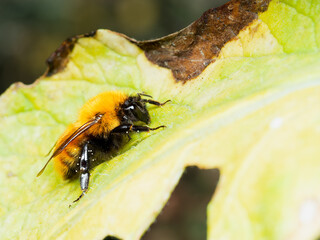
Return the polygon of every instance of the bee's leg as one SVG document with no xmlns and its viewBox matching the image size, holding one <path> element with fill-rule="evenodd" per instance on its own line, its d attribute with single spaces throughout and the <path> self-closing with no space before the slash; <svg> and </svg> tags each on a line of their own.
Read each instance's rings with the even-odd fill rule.
<svg viewBox="0 0 320 240">
<path fill-rule="evenodd" d="M 80 196 L 75 200 L 74 199 L 73 203 L 79 201 L 85 194 L 88 189 L 90 175 L 89 170 L 89 166 L 88 147 L 88 142 L 86 142 L 83 148 L 83 150 L 80 159 L 80 184 L 82 192 Z"/>
<path fill-rule="evenodd" d="M 164 128 L 167 126 L 162 125 L 155 128 L 151 128 L 147 126 L 141 126 L 129 124 L 124 124 L 122 125 L 121 125 L 112 130 L 112 133 L 121 133 L 138 132 L 147 132 L 159 129 L 160 128 Z"/>
<path fill-rule="evenodd" d="M 166 103 L 171 101 L 172 100 L 168 100 L 162 103 L 159 102 L 151 99 L 143 99 L 140 101 L 144 102 L 158 106 L 162 106 L 166 104 Z"/>
</svg>

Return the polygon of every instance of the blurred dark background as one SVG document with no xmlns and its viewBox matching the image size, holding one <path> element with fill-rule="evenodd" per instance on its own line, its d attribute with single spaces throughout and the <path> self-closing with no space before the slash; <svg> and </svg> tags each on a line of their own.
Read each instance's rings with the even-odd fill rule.
<svg viewBox="0 0 320 240">
<path fill-rule="evenodd" d="M 46 68 L 45 61 L 49 56 L 66 38 L 101 28 L 110 29 L 122 33 L 139 40 L 143 40 L 161 37 L 185 27 L 200 17 L 202 13 L 208 9 L 222 5 L 227 0 L 96 0 L 90 1 L 83 0 L 0 0 L 0 94 L 14 82 L 32 83 L 36 79 L 43 74 Z"/>
<path fill-rule="evenodd" d="M 212 198 L 220 178 L 220 171 L 217 169 L 202 169 L 192 166 L 186 168 L 183 174 L 165 206 L 154 222 L 140 240 L 203 240 L 207 239 L 207 228 L 206 224 L 207 218 L 206 214 L 207 210 L 207 206 Z"/>
</svg>

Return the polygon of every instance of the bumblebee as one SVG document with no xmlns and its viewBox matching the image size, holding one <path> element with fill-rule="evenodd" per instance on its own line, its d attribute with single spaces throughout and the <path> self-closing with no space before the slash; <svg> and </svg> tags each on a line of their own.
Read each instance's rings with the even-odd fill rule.
<svg viewBox="0 0 320 240">
<path fill-rule="evenodd" d="M 153 100 L 151 96 L 143 93 L 139 93 L 131 96 L 121 92 L 103 92 L 88 101 L 80 110 L 79 116 L 77 121 L 69 125 L 52 149 L 53 153 L 45 165 L 38 174 L 37 177 L 41 175 L 50 161 L 53 160 L 55 169 L 65 180 L 80 177 L 80 185 L 82 193 L 74 202 L 80 200 L 87 191 L 89 186 L 90 170 L 101 163 L 110 159 L 118 152 L 120 148 L 130 140 L 130 132 L 146 132 L 155 130 L 166 127 L 164 125 L 153 128 L 146 126 L 150 121 L 150 116 L 146 107 L 146 103 L 158 106 L 164 105 L 171 100 L 168 100 L 163 103 Z"/>
</svg>

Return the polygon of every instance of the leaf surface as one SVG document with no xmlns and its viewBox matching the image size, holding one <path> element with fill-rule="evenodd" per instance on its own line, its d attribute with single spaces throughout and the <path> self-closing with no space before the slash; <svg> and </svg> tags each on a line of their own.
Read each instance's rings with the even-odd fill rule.
<svg viewBox="0 0 320 240">
<path fill-rule="evenodd" d="M 0 98 L 0 122 L 2 129 L 0 135 L 1 169 L 0 232 L 3 239 L 101 239 L 110 234 L 125 239 L 139 239 L 160 212 L 178 181 L 186 166 L 196 165 L 201 168 L 220 168 L 221 176 L 217 190 L 208 207 L 208 239 L 314 239 L 320 231 L 320 192 L 318 187 L 320 167 L 320 54 L 318 50 L 320 43 L 320 2 L 308 0 L 257 1 L 260 5 L 252 5 L 254 1 L 233 1 L 218 9 L 206 12 L 193 26 L 166 38 L 147 42 L 139 42 L 108 30 L 99 30 L 95 33 L 74 38 L 63 44 L 48 60 L 49 68 L 45 75 L 28 87 L 18 83 L 10 87 Z M 46 154 L 69 123 L 75 121 L 78 111 L 87 100 L 101 92 L 117 90 L 133 93 L 144 91 L 160 101 L 171 99 L 171 103 L 159 108 L 149 107 L 152 120 L 151 126 L 168 125 L 165 130 L 148 133 L 134 134 L 131 142 L 120 151 L 118 156 L 94 169 L 91 174 L 90 191 L 80 202 L 70 208 L 67 207 L 80 193 L 79 181 L 61 181 L 50 163 L 40 179 L 35 176 L 47 160 Z M 202 42 L 201 29 L 211 15 L 214 22 L 221 18 L 224 22 L 212 38 Z M 195 36 L 191 43 L 179 49 L 179 55 L 171 43 L 180 43 L 186 32 Z M 218 49 L 202 58 L 201 51 L 209 47 Z M 242 26 L 244 12 L 248 12 L 252 19 Z M 207 64 L 202 70 L 191 62 L 201 62 Z M 189 49 L 200 52 L 187 59 Z M 231 27 L 239 22 L 238 32 Z M 228 39 L 231 29 L 234 35 Z M 214 40 L 220 32 L 222 37 Z"/>
</svg>

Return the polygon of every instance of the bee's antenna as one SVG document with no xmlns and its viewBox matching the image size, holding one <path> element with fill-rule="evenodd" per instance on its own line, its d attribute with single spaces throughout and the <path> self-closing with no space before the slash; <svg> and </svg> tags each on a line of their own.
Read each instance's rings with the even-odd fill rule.
<svg viewBox="0 0 320 240">
<path fill-rule="evenodd" d="M 152 96 L 144 93 L 139 93 L 136 95 L 140 96 L 149 97 L 150 98 L 154 98 Z"/>
</svg>

